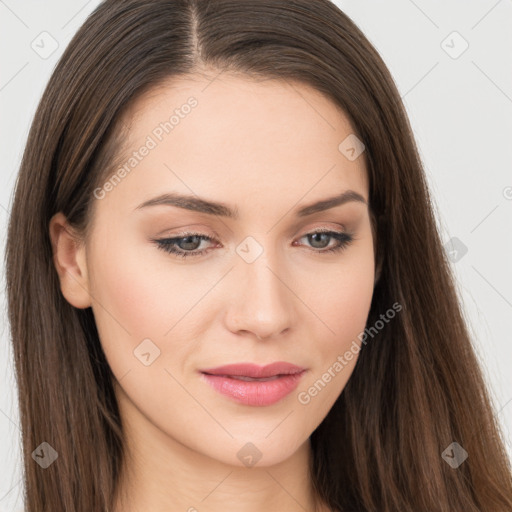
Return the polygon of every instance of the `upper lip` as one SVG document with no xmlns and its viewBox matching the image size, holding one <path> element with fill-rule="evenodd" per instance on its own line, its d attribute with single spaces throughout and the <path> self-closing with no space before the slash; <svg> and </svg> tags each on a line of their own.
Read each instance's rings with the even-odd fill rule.
<svg viewBox="0 0 512 512">
<path fill-rule="evenodd" d="M 200 370 L 203 373 L 214 375 L 233 376 L 245 376 L 255 378 L 261 378 L 270 377 L 278 375 L 298 374 L 306 369 L 293 364 L 285 362 L 275 362 L 264 366 L 260 366 L 250 363 L 238 363 L 221 366 L 219 367 Z"/>
</svg>

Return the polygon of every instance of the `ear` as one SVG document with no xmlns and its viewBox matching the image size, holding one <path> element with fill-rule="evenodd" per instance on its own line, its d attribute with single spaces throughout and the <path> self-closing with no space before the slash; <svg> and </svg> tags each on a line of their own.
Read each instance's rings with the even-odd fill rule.
<svg viewBox="0 0 512 512">
<path fill-rule="evenodd" d="M 49 232 L 51 240 L 53 253 L 53 261 L 60 280 L 60 286 L 62 293 L 68 302 L 75 307 L 80 309 L 84 309 L 91 306 L 91 297 L 89 291 L 89 286 L 86 262 L 85 246 L 69 225 L 65 216 L 60 212 L 52 217 L 49 224 Z"/>
</svg>

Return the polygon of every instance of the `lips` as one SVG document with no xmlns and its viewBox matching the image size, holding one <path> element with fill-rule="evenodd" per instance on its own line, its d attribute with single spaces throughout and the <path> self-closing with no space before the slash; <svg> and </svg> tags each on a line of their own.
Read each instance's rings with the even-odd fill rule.
<svg viewBox="0 0 512 512">
<path fill-rule="evenodd" d="M 276 403 L 288 395 L 297 387 L 302 376 L 307 371 L 303 368 L 286 362 L 277 362 L 263 367 L 248 363 L 236 364 L 201 370 L 201 377 L 216 391 L 241 404 L 253 406 L 266 406 Z"/>
<path fill-rule="evenodd" d="M 203 373 L 211 375 L 219 375 L 229 377 L 244 377 L 252 379 L 263 379 L 275 377 L 281 375 L 290 375 L 302 372 L 304 368 L 285 362 L 277 362 L 264 366 L 260 366 L 250 363 L 246 363 L 232 364 L 214 368 L 199 370 Z"/>
</svg>

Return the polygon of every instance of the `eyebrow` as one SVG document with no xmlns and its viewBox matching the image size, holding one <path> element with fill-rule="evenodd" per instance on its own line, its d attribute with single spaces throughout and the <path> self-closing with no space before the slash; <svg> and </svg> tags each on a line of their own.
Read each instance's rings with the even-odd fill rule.
<svg viewBox="0 0 512 512">
<path fill-rule="evenodd" d="M 148 200 L 136 207 L 135 211 L 152 206 L 163 205 L 167 205 L 216 216 L 224 217 L 235 220 L 239 218 L 239 211 L 237 207 L 233 209 L 224 203 L 207 200 L 197 196 L 183 195 L 176 193 L 166 193 Z M 366 199 L 360 194 L 352 190 L 348 190 L 338 195 L 311 203 L 296 210 L 295 215 L 299 217 L 304 217 L 342 205 L 349 202 L 359 202 L 368 205 Z"/>
</svg>

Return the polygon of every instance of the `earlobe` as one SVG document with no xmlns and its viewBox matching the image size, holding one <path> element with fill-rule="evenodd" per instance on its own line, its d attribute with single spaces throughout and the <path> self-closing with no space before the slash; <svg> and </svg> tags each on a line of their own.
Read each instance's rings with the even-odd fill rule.
<svg viewBox="0 0 512 512">
<path fill-rule="evenodd" d="M 49 226 L 49 231 L 52 247 L 54 265 L 58 275 L 60 282 L 61 291 L 68 302 L 72 305 L 77 308 L 83 309 L 91 306 L 91 299 L 89 291 L 89 286 L 85 254 L 85 245 L 81 243 L 79 239 L 67 222 L 66 218 L 60 211 L 51 218 Z"/>
</svg>

